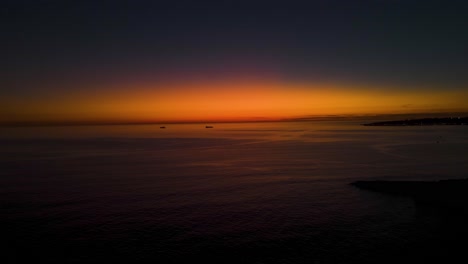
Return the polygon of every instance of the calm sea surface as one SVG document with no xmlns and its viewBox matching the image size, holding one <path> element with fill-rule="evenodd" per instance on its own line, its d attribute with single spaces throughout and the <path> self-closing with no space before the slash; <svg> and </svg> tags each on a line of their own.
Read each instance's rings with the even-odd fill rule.
<svg viewBox="0 0 468 264">
<path fill-rule="evenodd" d="M 374 263 L 449 258 L 466 247 L 467 231 L 459 226 L 467 220 L 462 217 L 441 217 L 436 211 L 418 209 L 410 198 L 389 196 L 357 189 L 348 183 L 358 180 L 436 180 L 468 177 L 468 126 L 410 127 L 365 127 L 356 122 L 229 123 L 207 124 L 215 127 L 207 129 L 204 124 L 186 124 L 168 125 L 162 130 L 159 125 L 0 128 L 0 226 L 3 263 L 28 263 L 32 261 L 48 263 L 92 263 L 97 262 L 150 263 L 191 263 L 198 260 L 208 263 Z"/>
</svg>

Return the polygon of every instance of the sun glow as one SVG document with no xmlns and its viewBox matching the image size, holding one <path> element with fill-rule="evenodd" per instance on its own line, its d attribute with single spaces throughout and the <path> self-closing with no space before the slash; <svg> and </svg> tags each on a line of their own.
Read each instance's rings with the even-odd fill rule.
<svg viewBox="0 0 468 264">
<path fill-rule="evenodd" d="M 445 92 L 437 90 L 431 93 L 400 89 L 376 89 L 347 85 L 299 83 L 287 83 L 276 81 L 236 81 L 173 82 L 133 85 L 124 85 L 98 89 L 94 92 L 76 92 L 72 94 L 60 94 L 39 98 L 24 99 L 20 101 L 10 100 L 2 102 L 5 110 L 0 117 L 2 121 L 48 121 L 136 122 L 174 122 L 219 121 L 272 120 L 317 115 L 375 114 L 467 110 L 468 92 Z"/>
</svg>

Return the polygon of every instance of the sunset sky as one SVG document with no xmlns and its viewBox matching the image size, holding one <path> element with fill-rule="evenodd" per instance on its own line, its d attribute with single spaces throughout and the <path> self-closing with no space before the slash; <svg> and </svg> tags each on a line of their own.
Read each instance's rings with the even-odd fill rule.
<svg viewBox="0 0 468 264">
<path fill-rule="evenodd" d="M 461 1 L 370 0 L 272 1 L 47 1 L 26 1 L 14 0 L 1 5 L 1 42 L 0 123 L 95 122 L 166 122 L 271 120 L 330 115 L 347 115 L 468 112 L 468 5 Z"/>
</svg>

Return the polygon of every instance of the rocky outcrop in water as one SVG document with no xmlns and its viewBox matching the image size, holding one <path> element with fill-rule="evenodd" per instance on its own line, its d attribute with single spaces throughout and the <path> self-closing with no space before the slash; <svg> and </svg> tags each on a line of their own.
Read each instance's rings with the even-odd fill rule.
<svg viewBox="0 0 468 264">
<path fill-rule="evenodd" d="M 417 204 L 423 204 L 437 206 L 443 208 L 461 210 L 466 213 L 468 213 L 468 179 L 453 179 L 455 180 L 427 181 L 357 181 L 350 184 L 361 189 L 373 191 L 395 195 L 408 196 L 413 198 Z"/>
</svg>

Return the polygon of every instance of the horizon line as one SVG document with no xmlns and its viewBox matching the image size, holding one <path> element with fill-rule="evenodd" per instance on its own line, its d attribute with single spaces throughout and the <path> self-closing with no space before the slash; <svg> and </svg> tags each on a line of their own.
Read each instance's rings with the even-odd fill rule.
<svg viewBox="0 0 468 264">
<path fill-rule="evenodd" d="M 382 114 L 354 114 L 332 115 L 323 115 L 283 118 L 269 119 L 265 118 L 230 120 L 171 120 L 161 120 L 133 121 L 129 120 L 115 121 L 98 121 L 88 120 L 66 121 L 61 120 L 53 121 L 8 121 L 0 122 L 0 127 L 32 127 L 55 126 L 101 126 L 124 125 L 156 125 L 179 124 L 205 124 L 228 123 L 254 123 L 277 122 L 294 122 L 329 121 L 335 121 L 354 120 L 366 118 L 398 118 L 421 118 L 424 116 L 430 118 L 435 118 L 455 116 L 459 117 L 464 116 L 468 117 L 468 112 L 433 112 L 429 113 L 425 112 L 419 113 L 404 113 Z"/>
</svg>

